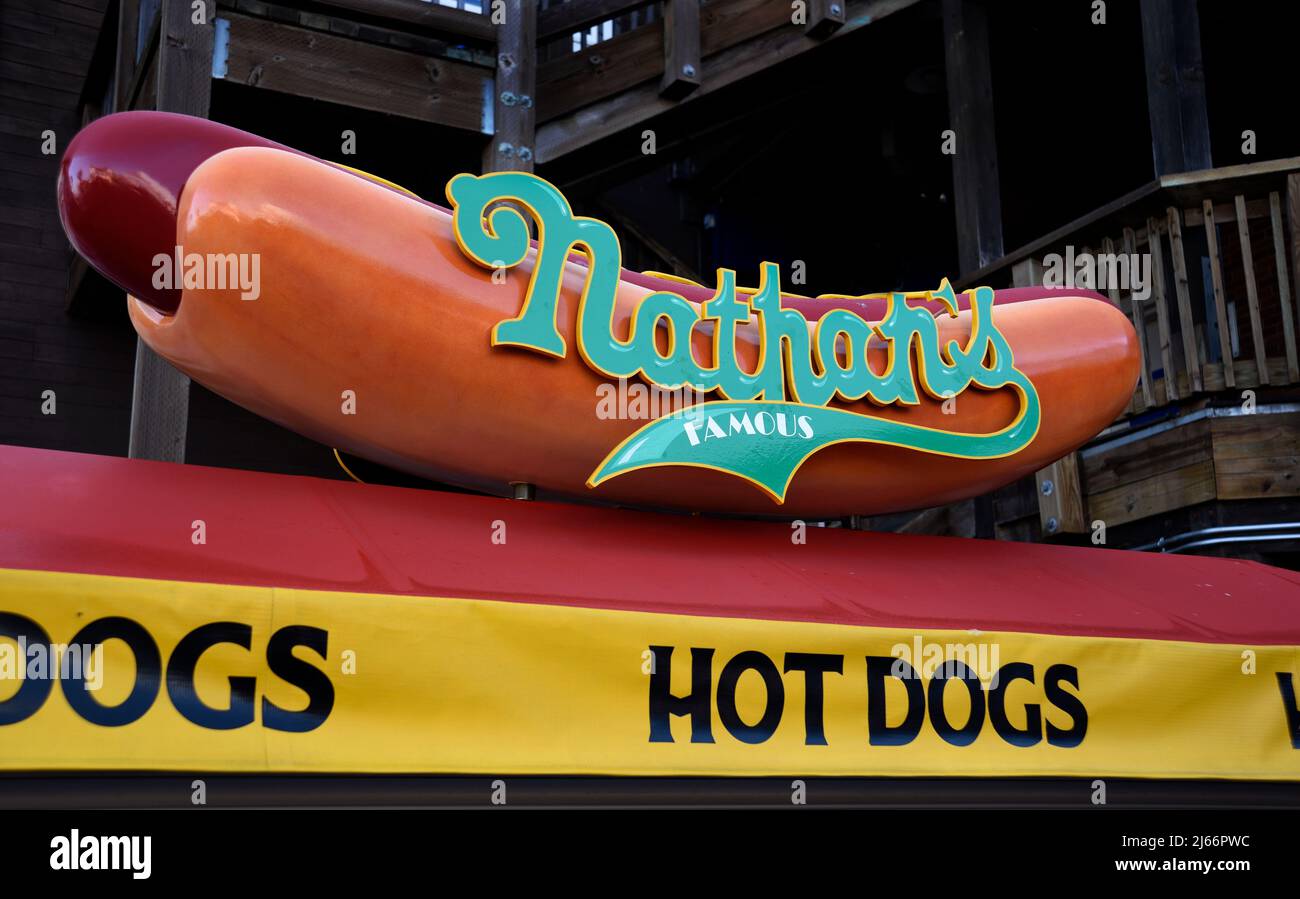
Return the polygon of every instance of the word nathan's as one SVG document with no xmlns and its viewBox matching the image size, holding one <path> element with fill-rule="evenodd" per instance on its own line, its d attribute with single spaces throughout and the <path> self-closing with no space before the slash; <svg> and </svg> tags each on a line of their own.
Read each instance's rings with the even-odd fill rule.
<svg viewBox="0 0 1300 899">
<path fill-rule="evenodd" d="M 659 465 L 693 465 L 725 471 L 751 481 L 781 503 L 797 468 L 815 452 L 832 444 L 855 441 L 881 443 L 963 458 L 990 459 L 1017 453 L 1033 440 L 1039 428 L 1039 400 L 1034 386 L 1014 365 L 1011 348 L 992 320 L 993 290 L 979 287 L 972 294 L 970 336 L 963 347 L 955 339 L 942 346 L 934 314 L 905 302 L 916 297 L 939 301 L 950 316 L 959 314 L 955 296 L 946 279 L 937 291 L 889 294 L 884 318 L 875 324 L 846 309 L 828 310 L 813 329 L 800 311 L 782 307 L 778 266 L 763 262 L 759 288 L 751 294 L 737 289 L 735 272 L 720 268 L 714 296 L 700 307 L 672 291 L 655 291 L 644 297 L 631 315 L 626 338 L 615 334 L 613 324 L 622 253 L 615 231 L 599 220 L 574 216 L 566 198 L 550 183 L 526 173 L 506 172 L 481 176 L 459 175 L 448 183 L 447 194 L 454 209 L 454 232 L 461 250 L 478 264 L 494 269 L 515 267 L 531 254 L 530 229 L 523 212 L 502 202 L 518 204 L 536 221 L 539 235 L 531 279 L 519 314 L 494 326 L 492 344 L 519 347 L 561 358 L 569 351 L 557 323 L 557 309 L 567 260 L 575 248 L 585 251 L 590 262 L 577 320 L 576 348 L 589 367 L 611 378 L 641 377 L 653 385 L 718 394 L 722 399 L 678 410 L 644 426 L 608 455 L 587 480 L 589 487 L 628 471 Z M 956 397 L 972 385 L 987 389 L 1012 388 L 1020 397 L 1017 417 L 996 433 L 970 434 L 920 426 L 828 406 L 832 400 L 918 405 L 923 392 L 936 401 Z M 736 355 L 737 328 L 757 317 L 758 365 L 747 372 Z M 878 374 L 868 363 L 867 347 L 874 337 L 887 349 L 888 365 Z M 712 365 L 698 361 L 691 343 L 695 332 L 712 337 Z M 667 350 L 661 351 L 657 334 L 666 330 Z"/>
</svg>

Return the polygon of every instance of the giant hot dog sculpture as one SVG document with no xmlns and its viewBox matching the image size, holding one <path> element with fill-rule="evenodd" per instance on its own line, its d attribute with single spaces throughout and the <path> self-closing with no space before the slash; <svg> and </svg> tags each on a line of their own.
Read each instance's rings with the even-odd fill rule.
<svg viewBox="0 0 1300 899">
<path fill-rule="evenodd" d="M 144 341 L 192 378 L 240 405 L 314 439 L 408 472 L 501 494 L 522 481 L 549 495 L 625 504 L 730 513 L 825 517 L 936 505 L 976 495 L 1041 468 L 1088 440 L 1124 410 L 1138 377 L 1138 344 L 1126 316 L 1093 293 L 1052 291 L 951 291 L 808 299 L 781 294 L 777 266 L 764 264 L 757 289 L 738 288 L 734 272 L 720 270 L 716 289 L 621 269 L 618 239 L 606 224 L 576 215 L 556 187 L 523 172 L 457 177 L 446 188 L 451 211 L 415 198 L 395 186 L 206 120 L 156 113 L 125 113 L 98 120 L 78 135 L 65 154 L 59 182 L 60 211 L 69 239 L 93 266 L 128 291 L 129 316 Z M 620 415 L 613 387 L 622 397 L 651 385 L 699 400 L 649 419 Z"/>
</svg>

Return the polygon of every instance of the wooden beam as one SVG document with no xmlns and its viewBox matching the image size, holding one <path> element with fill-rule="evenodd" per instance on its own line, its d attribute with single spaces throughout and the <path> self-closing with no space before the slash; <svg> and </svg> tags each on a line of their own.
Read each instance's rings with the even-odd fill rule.
<svg viewBox="0 0 1300 899">
<path fill-rule="evenodd" d="M 1087 485 L 1090 498 L 1149 478 L 1210 461 L 1212 457 L 1210 418 L 1201 418 L 1110 446 L 1094 447 L 1081 454 L 1082 473 Z"/>
<path fill-rule="evenodd" d="M 1155 171 L 1157 176 L 1212 167 L 1197 0 L 1140 0 L 1149 115 Z"/>
<path fill-rule="evenodd" d="M 806 0 L 807 5 L 805 31 L 809 36 L 820 39 L 826 37 L 843 26 L 846 20 L 845 9 L 845 0 Z"/>
<path fill-rule="evenodd" d="M 181 463 L 185 462 L 190 379 L 149 348 L 143 340 L 137 339 L 128 456 L 134 458 Z"/>
<path fill-rule="evenodd" d="M 948 92 L 949 126 L 955 135 L 956 147 L 952 160 L 960 271 L 970 273 L 1004 256 L 998 163 L 994 119 L 987 10 L 981 0 L 943 0 L 943 19 Z"/>
<path fill-rule="evenodd" d="M 1242 217 L 1236 205 L 1235 198 L 1228 202 L 1215 202 L 1213 207 L 1215 220 L 1221 224 L 1228 222 L 1236 222 Z M 1244 205 L 1244 219 L 1260 219 L 1269 217 L 1269 210 L 1266 200 L 1260 199 L 1247 201 Z M 1184 209 L 1184 221 L 1187 227 L 1193 227 L 1202 224 L 1202 209 L 1200 205 L 1201 199 L 1197 198 L 1197 207 Z"/>
<path fill-rule="evenodd" d="M 1184 353 L 1184 364 L 1193 392 L 1200 393 L 1204 388 L 1203 379 L 1190 297 L 1189 283 L 1186 262 L 1186 252 L 1182 238 L 1180 210 L 1170 206 L 1166 211 L 1169 232 L 1181 337 Z"/>
<path fill-rule="evenodd" d="M 1239 389 L 1260 386 L 1259 372 L 1255 360 L 1251 359 L 1237 360 L 1234 366 L 1234 386 Z M 1222 365 L 1218 363 L 1206 363 L 1203 367 L 1204 393 L 1214 393 L 1227 389 Z M 1287 365 L 1285 357 L 1270 357 L 1267 366 L 1271 383 L 1278 384 L 1286 383 L 1287 378 Z M 1191 388 L 1180 380 L 1180 391 L 1190 394 Z"/>
<path fill-rule="evenodd" d="M 1149 408 L 1156 405 L 1151 376 L 1151 362 L 1144 302 L 1138 300 L 1130 289 L 1129 296 L 1131 318 L 1137 335 L 1142 365 L 1140 376 L 1141 391 L 1145 405 Z M 1136 254 L 1136 238 L 1134 230 L 1126 227 L 1123 231 L 1123 251 L 1131 260 Z"/>
<path fill-rule="evenodd" d="M 234 13 L 222 15 L 230 24 L 226 80 L 251 86 L 386 113 L 482 133 L 490 130 L 485 109 L 491 95 L 492 78 L 490 70 L 454 60 L 435 58 Z"/>
<path fill-rule="evenodd" d="M 1215 479 L 1219 499 L 1247 499 L 1292 496 L 1300 496 L 1300 469 L 1295 462 L 1300 453 L 1300 413 L 1218 417 L 1211 421 Z"/>
<path fill-rule="evenodd" d="M 441 5 L 435 0 L 431 2 L 419 2 L 415 0 L 315 0 L 320 4 L 375 18 L 405 25 L 413 25 L 429 30 L 471 38 L 487 43 L 495 39 L 495 29 L 487 15 Z M 484 8 L 491 9 L 490 0 L 485 0 Z M 507 6 L 507 17 L 513 9 L 513 3 Z"/>
<path fill-rule="evenodd" d="M 1040 527 L 1045 535 L 1055 535 L 1063 533 L 1087 533 L 1089 526 L 1079 471 L 1079 457 L 1077 453 L 1071 453 L 1044 469 L 1037 472 L 1035 478 L 1039 496 Z"/>
<path fill-rule="evenodd" d="M 665 56 L 663 27 L 657 23 L 622 33 L 578 52 L 563 54 L 540 65 L 537 74 L 539 93 L 538 121 L 544 122 L 639 85 L 652 81 L 656 99 L 661 99 L 656 80 L 662 75 Z M 664 99 L 670 108 L 674 101 Z"/>
<path fill-rule="evenodd" d="M 700 0 L 663 0 L 664 69 L 660 84 L 660 95 L 669 100 L 679 100 L 700 87 L 702 77 L 701 48 Z"/>
<path fill-rule="evenodd" d="M 762 0 L 709 0 L 701 7 L 702 55 L 706 60 L 711 56 L 778 28 L 797 34 L 799 30 L 792 25 L 789 5 Z"/>
<path fill-rule="evenodd" d="M 493 135 L 484 153 L 483 172 L 514 170 L 532 172 L 535 165 L 535 145 L 537 56 L 536 51 L 537 7 L 535 0 L 515 0 L 507 6 L 504 20 L 497 28 L 497 65 L 493 98 Z"/>
<path fill-rule="evenodd" d="M 551 38 L 583 30 L 587 27 L 612 19 L 632 9 L 644 5 L 645 0 L 568 0 L 557 5 L 552 5 L 538 12 L 538 41 L 545 41 Z"/>
<path fill-rule="evenodd" d="M 1265 341 L 1253 259 L 1253 254 L 1244 196 L 1238 194 L 1235 198 L 1235 205 L 1249 315 L 1257 367 L 1260 372 L 1261 383 L 1265 385 L 1269 384 Z"/>
<path fill-rule="evenodd" d="M 1144 380 L 1146 375 L 1146 351 L 1142 335 L 1135 320 L 1133 324 L 1139 349 L 1140 371 Z M 1112 285 L 1105 288 L 1106 298 L 1118 309 L 1123 311 L 1123 305 L 1118 288 Z M 1146 405 L 1139 406 L 1139 397 L 1144 395 L 1136 389 L 1125 410 L 1125 415 L 1141 411 Z M 1102 254 L 1113 258 L 1115 250 L 1113 241 L 1108 236 L 1102 239 L 1101 250 Z M 1091 249 L 1085 246 L 1081 249 L 1084 256 L 1093 256 Z M 1132 303 L 1130 297 L 1130 317 L 1132 313 Z"/>
<path fill-rule="evenodd" d="M 161 31 L 161 17 L 155 16 L 144 39 L 143 47 L 139 59 L 134 61 L 130 84 L 126 92 L 125 109 L 156 109 L 157 97 L 160 35 Z M 128 52 L 134 53 L 134 46 Z"/>
<path fill-rule="evenodd" d="M 1292 286 L 1289 276 L 1280 198 L 1278 191 L 1272 191 L 1270 195 L 1270 217 L 1273 237 L 1280 309 L 1284 335 L 1285 348 L 1288 370 L 1288 383 L 1300 383 L 1300 363 L 1295 324 L 1292 313 Z"/>
<path fill-rule="evenodd" d="M 653 23 L 617 35 L 576 53 L 566 53 L 543 64 L 537 73 L 541 97 L 538 117 L 543 122 L 650 81 L 662 80 L 666 50 L 665 26 Z M 778 28 L 799 36 L 801 31 L 792 24 L 788 8 L 771 0 L 714 0 L 700 9 L 700 55 L 705 59 Z M 656 90 L 655 99 L 664 101 L 669 109 L 678 101 L 661 97 Z"/>
<path fill-rule="evenodd" d="M 1226 386 L 1230 388 L 1235 386 L 1234 365 L 1231 344 L 1231 336 L 1223 285 L 1222 266 L 1218 245 L 1217 230 L 1215 223 L 1212 202 L 1207 199 L 1203 204 L 1204 226 L 1207 242 L 1211 273 L 1216 319 L 1216 326 L 1219 333 L 1219 344 Z"/>
<path fill-rule="evenodd" d="M 761 0 L 715 0 L 702 11 L 702 53 L 709 70 L 709 80 L 678 104 L 658 96 L 658 82 L 644 83 L 650 76 L 623 78 L 616 89 L 592 89 L 591 82 L 605 77 L 605 49 L 623 38 L 648 32 L 661 43 L 663 34 L 657 29 L 639 29 L 590 49 L 575 60 L 560 59 L 544 65 L 538 82 L 544 86 L 537 141 L 537 162 L 545 164 L 618 133 L 626 131 L 680 105 L 696 102 L 734 83 L 822 45 L 790 24 L 788 5 Z M 888 15 L 916 4 L 919 0 L 857 0 L 848 4 L 849 18 L 845 26 L 827 40 L 839 40 Z M 753 20 L 774 22 L 779 14 L 783 22 L 747 39 L 736 40 L 741 24 Z M 567 80 L 573 89 L 584 92 L 580 102 L 557 102 L 557 80 Z M 562 79 L 548 78 L 546 72 L 556 66 L 566 66 Z M 652 59 L 657 62 L 661 48 L 652 42 Z M 740 10 L 751 10 L 752 14 L 738 15 Z M 590 60 L 600 58 L 599 66 Z"/>
<path fill-rule="evenodd" d="M 1115 489 L 1095 493 L 1088 497 L 1088 507 L 1095 517 L 1112 527 L 1215 499 L 1216 491 L 1214 463 L 1208 460 L 1139 480 Z"/>
<path fill-rule="evenodd" d="M 118 14 L 114 69 L 115 81 L 113 111 L 125 111 L 132 97 L 130 93 L 136 70 L 136 56 L 135 51 L 138 40 L 139 16 L 139 0 L 119 0 L 117 6 Z"/>
<path fill-rule="evenodd" d="M 1287 175 L 1285 200 L 1286 206 L 1287 224 L 1290 235 L 1291 272 L 1296 282 L 1293 286 L 1296 297 L 1296 323 L 1300 327 L 1300 173 Z"/>
<path fill-rule="evenodd" d="M 1213 194 L 1217 198 L 1228 197 L 1238 192 L 1248 193 L 1257 192 L 1276 180 L 1276 176 L 1285 175 L 1300 168 L 1300 157 L 1289 157 L 1279 159 L 1231 165 L 1186 172 L 1164 174 L 1157 179 L 1160 187 L 1179 195 L 1195 196 Z"/>
<path fill-rule="evenodd" d="M 1178 373 L 1175 367 L 1172 339 L 1171 317 L 1169 307 L 1169 297 L 1164 274 L 1164 257 L 1158 222 L 1155 218 L 1149 218 L 1147 222 L 1148 248 L 1151 258 L 1151 289 L 1157 315 L 1157 326 L 1160 343 L 1160 353 L 1166 402 L 1179 399 L 1178 382 Z"/>
<path fill-rule="evenodd" d="M 160 111 L 175 112 L 206 118 L 209 113 L 216 12 L 216 0 L 204 0 L 206 7 L 203 24 L 194 24 L 190 0 L 163 0 L 161 15 L 157 107 Z"/>
<path fill-rule="evenodd" d="M 1086 533 L 1089 527 L 1081 483 L 1078 453 L 1074 452 L 1035 473 L 1041 532 L 1049 536 L 1064 533 Z M 1013 269 L 1013 284 L 1017 287 L 1039 286 L 1043 283 L 1044 267 L 1036 258 L 1020 260 Z"/>
<path fill-rule="evenodd" d="M 162 0 L 158 54 L 157 109 L 206 118 L 209 112 L 216 9 L 215 0 L 206 0 L 202 24 L 195 23 L 190 0 Z M 150 349 L 142 340 L 137 339 L 128 453 L 130 457 L 184 463 L 188 421 L 189 379 Z"/>
</svg>

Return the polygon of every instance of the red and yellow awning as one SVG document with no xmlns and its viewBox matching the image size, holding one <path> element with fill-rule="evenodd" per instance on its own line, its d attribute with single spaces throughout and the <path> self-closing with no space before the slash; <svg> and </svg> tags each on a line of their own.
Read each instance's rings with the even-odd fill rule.
<svg viewBox="0 0 1300 899">
<path fill-rule="evenodd" d="M 0 769 L 26 769 L 708 775 L 1087 776 L 1300 780 L 1300 720 L 1294 686 L 1300 672 L 1300 577 L 1249 562 L 808 528 L 803 543 L 789 524 L 728 521 L 504 500 L 0 446 Z M 30 663 L 32 645 L 104 645 L 98 690 L 90 666 L 63 679 L 5 676 L 5 658 Z"/>
</svg>

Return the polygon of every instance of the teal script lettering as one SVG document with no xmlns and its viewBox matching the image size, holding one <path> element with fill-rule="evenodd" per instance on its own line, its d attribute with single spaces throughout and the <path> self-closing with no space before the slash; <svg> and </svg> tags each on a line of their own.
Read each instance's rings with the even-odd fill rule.
<svg viewBox="0 0 1300 899">
<path fill-rule="evenodd" d="M 743 477 L 781 503 L 800 465 L 816 451 L 843 442 L 877 443 L 969 459 L 991 459 L 1018 453 L 1032 442 L 1040 425 L 1040 404 L 1034 385 L 1014 365 L 1011 347 L 992 321 L 993 290 L 981 286 L 971 293 L 971 333 L 964 346 L 954 339 L 941 346 L 935 315 L 905 301 L 916 294 L 890 293 L 883 318 L 875 324 L 846 309 L 830 310 L 813 328 L 801 312 L 782 307 L 779 267 L 766 261 L 760 268 L 760 285 L 754 293 L 738 292 L 734 271 L 719 269 L 714 296 L 700 306 L 667 289 L 651 292 L 634 309 L 625 339 L 614 333 L 613 323 L 622 252 L 614 229 L 597 219 L 577 216 L 558 188 L 529 173 L 505 172 L 480 176 L 458 175 L 447 184 L 456 241 L 465 255 L 486 268 L 516 267 L 530 254 L 529 216 L 538 228 L 536 259 L 519 315 L 496 324 L 492 344 L 514 346 L 561 358 L 569 352 L 557 322 L 557 306 L 568 256 L 576 249 L 590 259 L 577 317 L 576 345 L 588 366 L 613 379 L 638 377 L 668 390 L 686 386 L 721 397 L 666 415 L 640 428 L 612 451 L 587 480 L 590 488 L 633 469 L 671 465 L 705 467 Z M 878 404 L 918 405 L 921 391 L 936 400 L 955 398 L 970 387 L 1015 390 L 1021 403 L 1015 419 L 997 433 L 969 434 L 891 420 L 827 404 L 868 399 Z M 744 370 L 735 353 L 736 326 L 756 321 L 760 360 L 754 372 Z M 713 330 L 712 364 L 702 364 L 692 351 L 691 333 L 704 322 Z M 874 335 L 888 347 L 888 366 L 879 375 L 867 363 L 867 347 Z M 948 315 L 957 316 L 956 297 L 946 279 L 937 290 L 918 295 L 941 303 Z M 663 328 L 669 344 L 662 353 L 654 335 Z"/>
</svg>

